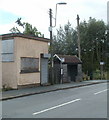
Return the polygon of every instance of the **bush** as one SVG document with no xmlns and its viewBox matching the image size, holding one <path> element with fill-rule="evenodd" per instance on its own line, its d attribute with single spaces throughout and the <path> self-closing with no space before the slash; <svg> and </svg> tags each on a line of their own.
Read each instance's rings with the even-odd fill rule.
<svg viewBox="0 0 109 120">
<path fill-rule="evenodd" d="M 3 86 L 2 91 L 6 91 L 13 90 L 11 87 L 4 85 Z"/>
<path fill-rule="evenodd" d="M 93 79 L 101 79 L 100 70 L 95 70 L 97 71 L 93 72 Z"/>
</svg>

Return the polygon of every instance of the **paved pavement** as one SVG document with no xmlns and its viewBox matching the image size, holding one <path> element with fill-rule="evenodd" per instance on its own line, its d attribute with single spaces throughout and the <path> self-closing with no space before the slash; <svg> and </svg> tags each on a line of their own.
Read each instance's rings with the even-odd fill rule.
<svg viewBox="0 0 109 120">
<path fill-rule="evenodd" d="M 98 84 L 105 82 L 109 82 L 109 80 L 87 80 L 89 81 L 76 82 L 78 83 L 74 82 L 61 84 L 57 84 L 48 86 L 42 86 L 31 88 L 25 88 L 17 90 L 13 90 L 7 91 L 2 92 L 2 100 L 14 99 L 15 98 L 27 96 L 31 95 L 44 93 L 54 91 L 68 89 L 72 88 L 85 86 L 89 85 Z"/>
</svg>

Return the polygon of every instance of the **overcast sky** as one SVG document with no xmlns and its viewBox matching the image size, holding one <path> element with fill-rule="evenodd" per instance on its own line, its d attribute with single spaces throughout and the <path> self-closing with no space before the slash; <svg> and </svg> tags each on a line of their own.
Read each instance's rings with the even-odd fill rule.
<svg viewBox="0 0 109 120">
<path fill-rule="evenodd" d="M 53 15 L 55 16 L 56 3 L 62 2 L 66 2 L 68 4 L 66 5 L 58 5 L 57 14 L 57 24 L 53 31 L 55 33 L 57 27 L 58 29 L 60 25 L 63 26 L 68 22 L 68 19 L 74 28 L 75 26 L 76 28 L 76 18 L 78 13 L 80 17 L 80 21 L 86 20 L 87 21 L 91 15 L 92 18 L 96 18 L 97 20 L 101 20 L 105 21 L 106 24 L 107 22 L 107 1 L 109 0 L 61 0 L 63 1 L 59 0 L 0 0 L 0 34 L 4 34 L 9 33 L 9 30 L 16 25 L 15 20 L 16 22 L 17 18 L 22 18 L 22 22 L 28 22 L 30 23 L 38 29 L 41 33 L 45 35 L 46 38 L 49 38 L 49 33 L 48 29 L 49 25 L 49 9 L 51 8 L 53 11 Z M 54 21 L 53 19 L 53 23 L 54 25 Z M 21 29 L 20 27 L 19 29 Z"/>
</svg>

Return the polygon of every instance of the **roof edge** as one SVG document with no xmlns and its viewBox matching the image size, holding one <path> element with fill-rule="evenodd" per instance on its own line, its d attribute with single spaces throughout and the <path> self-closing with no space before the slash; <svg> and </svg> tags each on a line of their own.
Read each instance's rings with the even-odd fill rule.
<svg viewBox="0 0 109 120">
<path fill-rule="evenodd" d="M 41 41 L 48 42 L 51 40 L 47 38 L 33 36 L 31 35 L 27 35 L 20 33 L 7 33 L 9 34 L 4 34 L 0 35 L 0 37 L 4 38 L 13 37 L 21 37 L 31 39 L 37 40 Z"/>
<path fill-rule="evenodd" d="M 79 62 L 74 64 L 82 64 L 82 62 L 76 55 L 62 55 L 56 54 L 52 57 L 56 57 L 62 62 L 61 56 L 63 59 L 64 57 L 64 61 L 66 59 L 66 56 L 69 56 L 74 57 L 79 60 Z M 68 63 L 65 61 L 62 63 Z"/>
</svg>

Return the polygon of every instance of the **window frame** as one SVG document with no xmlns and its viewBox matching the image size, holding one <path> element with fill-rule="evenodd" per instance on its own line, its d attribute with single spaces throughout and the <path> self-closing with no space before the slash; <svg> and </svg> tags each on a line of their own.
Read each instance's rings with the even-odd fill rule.
<svg viewBox="0 0 109 120">
<path fill-rule="evenodd" d="M 39 58 L 31 57 L 21 57 L 20 60 L 20 74 L 30 73 L 34 73 L 39 72 Z M 36 59 L 37 61 L 36 60 L 36 65 L 37 65 L 35 69 L 30 69 L 32 70 L 29 69 L 25 70 L 27 69 L 23 70 L 22 67 L 22 59 L 26 59 L 27 58 L 32 59 Z"/>
</svg>

